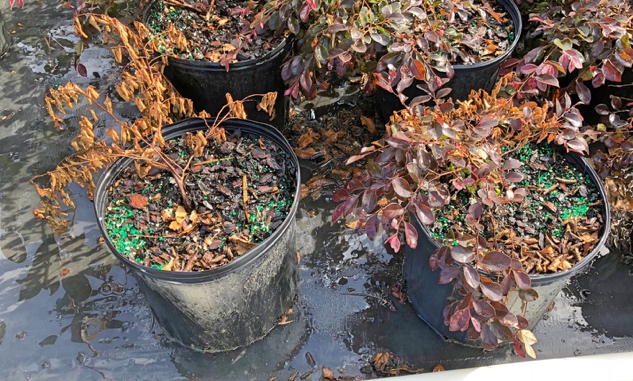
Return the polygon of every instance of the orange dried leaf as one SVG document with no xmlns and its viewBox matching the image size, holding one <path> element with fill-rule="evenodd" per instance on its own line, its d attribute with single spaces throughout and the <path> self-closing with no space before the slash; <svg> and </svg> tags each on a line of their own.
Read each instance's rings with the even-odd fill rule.
<svg viewBox="0 0 633 381">
<path fill-rule="evenodd" d="M 182 227 L 182 224 L 176 221 L 172 221 L 169 226 L 170 229 L 176 231 L 180 231 Z"/>
<path fill-rule="evenodd" d="M 315 149 L 310 147 L 305 149 L 294 148 L 295 153 L 299 158 L 304 159 L 309 159 L 311 158 L 318 153 Z"/>
<path fill-rule="evenodd" d="M 65 268 L 60 271 L 60 276 L 65 276 L 69 274 L 70 273 L 70 269 L 66 268 Z"/>
<path fill-rule="evenodd" d="M 367 128 L 370 133 L 375 133 L 376 131 L 375 125 L 373 120 L 370 118 L 363 115 L 360 116 L 361 122 L 366 128 Z"/>
<path fill-rule="evenodd" d="M 329 380 L 334 380 L 335 378 L 333 371 L 328 368 L 324 366 L 322 368 L 322 379 Z"/>
<path fill-rule="evenodd" d="M 445 370 L 443 366 L 442 365 L 438 363 L 433 369 L 432 372 L 440 372 Z"/>
<path fill-rule="evenodd" d="M 178 223 L 178 224 L 182 224 L 182 223 L 187 216 L 188 215 L 184 207 L 179 205 L 175 213 L 175 218 Z"/>
<path fill-rule="evenodd" d="M 306 147 L 318 139 L 319 135 L 315 133 L 312 129 L 308 129 L 298 140 L 297 144 L 298 148 L 302 149 Z"/>
<path fill-rule="evenodd" d="M 143 209 L 148 203 L 148 199 L 146 196 L 139 194 L 135 194 L 133 195 L 128 197 L 129 205 L 136 209 Z"/>
</svg>

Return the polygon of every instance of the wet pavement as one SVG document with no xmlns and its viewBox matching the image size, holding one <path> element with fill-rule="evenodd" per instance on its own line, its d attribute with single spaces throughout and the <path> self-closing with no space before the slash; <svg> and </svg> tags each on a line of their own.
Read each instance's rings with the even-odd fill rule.
<svg viewBox="0 0 633 381">
<path fill-rule="evenodd" d="M 88 70 L 88 78 L 78 77 L 71 65 L 76 39 L 71 32 L 72 11 L 57 8 L 57 2 L 32 3 L 23 10 L 2 10 L 14 37 L 14 47 L 0 62 L 0 300 L 0 379 L 11 380 L 182 380 L 267 380 L 272 375 L 283 381 L 298 370 L 301 375 L 316 366 L 327 366 L 339 374 L 375 378 L 367 361 L 377 352 L 390 351 L 415 367 L 431 370 L 438 362 L 448 369 L 521 361 L 506 347 L 492 353 L 443 342 L 417 317 L 409 304 L 400 302 L 389 292 L 393 286 L 401 287 L 401 255 L 394 255 L 382 246 L 380 237 L 373 241 L 349 233 L 344 226 L 329 223 L 333 206 L 326 189 L 318 200 L 303 199 L 297 218 L 299 232 L 297 245 L 301 255 L 301 296 L 291 323 L 275 328 L 268 337 L 243 350 L 213 355 L 199 353 L 170 342 L 156 324 L 133 278 L 107 251 L 96 244 L 99 236 L 91 204 L 79 187 L 72 192 L 78 206 L 70 233 L 60 237 L 53 235 L 44 222 L 34 219 L 31 210 L 40 201 L 28 179 L 52 167 L 71 150 L 68 141 L 76 130 L 56 131 L 45 114 L 42 100 L 47 89 L 70 80 L 107 87 L 116 76 L 109 51 L 102 46 L 88 46 L 81 60 Z M 633 305 L 629 294 L 633 287 L 632 267 L 623 264 L 615 252 L 597 259 L 589 271 L 573 280 L 556 299 L 554 307 L 535 329 L 539 342 L 536 347 L 540 359 L 629 351 L 633 350 Z M 315 164 L 304 162 L 304 181 L 317 169 Z M 320 370 L 310 377 L 318 380 Z"/>
</svg>

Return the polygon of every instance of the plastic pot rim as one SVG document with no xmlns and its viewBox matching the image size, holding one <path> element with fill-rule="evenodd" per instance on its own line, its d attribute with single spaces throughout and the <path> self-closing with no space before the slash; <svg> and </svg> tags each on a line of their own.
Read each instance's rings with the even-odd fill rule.
<svg viewBox="0 0 633 381">
<path fill-rule="evenodd" d="M 608 201 L 606 191 L 596 172 L 587 160 L 577 153 L 569 152 L 565 154 L 565 159 L 577 168 L 582 165 L 586 168 L 586 173 L 596 185 L 603 201 L 604 223 L 601 238 L 592 251 L 588 254 L 580 261 L 576 263 L 569 269 L 553 273 L 539 274 L 528 274 L 532 282 L 538 285 L 544 285 L 552 283 L 561 279 L 570 277 L 576 274 L 586 267 L 599 253 L 601 249 L 605 246 L 610 232 L 611 215 Z M 422 229 L 422 234 L 426 235 L 435 247 L 437 249 L 442 246 L 433 238 L 425 225 L 421 223 L 416 214 L 413 214 L 413 217 Z"/>
<path fill-rule="evenodd" d="M 268 237 L 252 249 L 225 265 L 212 270 L 193 272 L 167 271 L 150 268 L 139 264 L 129 259 L 114 247 L 107 233 L 104 223 L 103 213 L 97 204 L 98 194 L 108 194 L 108 188 L 118 177 L 119 173 L 129 166 L 134 160 L 130 158 L 120 158 L 108 166 L 99 179 L 96 187 L 93 205 L 97 216 L 98 227 L 104 238 L 108 248 L 117 258 L 136 270 L 154 278 L 181 283 L 197 283 L 218 279 L 239 269 L 246 266 L 264 254 L 267 249 L 275 244 L 291 227 L 298 209 L 300 198 L 300 169 L 298 159 L 285 137 L 273 126 L 260 122 L 244 119 L 238 119 L 230 118 L 221 123 L 220 127 L 232 132 L 238 130 L 248 133 L 255 133 L 259 129 L 261 135 L 277 144 L 288 155 L 288 159 L 295 164 L 295 189 L 292 206 L 282 224 Z M 185 133 L 208 128 L 206 123 L 213 123 L 215 119 L 190 118 L 162 127 L 165 140 L 173 139 Z M 108 199 L 104 197 L 104 207 Z"/>
</svg>

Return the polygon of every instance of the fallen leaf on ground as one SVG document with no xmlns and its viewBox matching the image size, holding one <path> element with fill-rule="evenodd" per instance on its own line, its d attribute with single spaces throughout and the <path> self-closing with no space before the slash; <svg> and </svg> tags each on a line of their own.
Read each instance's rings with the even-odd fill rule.
<svg viewBox="0 0 633 381">
<path fill-rule="evenodd" d="M 307 130 L 298 140 L 297 144 L 298 148 L 302 149 L 306 147 L 318 139 L 319 135 L 316 133 L 311 129 L 307 129 Z"/>
<path fill-rule="evenodd" d="M 297 148 L 293 149 L 295 153 L 299 158 L 304 159 L 309 159 L 311 158 L 319 152 L 315 150 L 316 149 L 310 147 L 310 148 L 301 149 Z"/>
<path fill-rule="evenodd" d="M 322 368 L 322 378 L 328 380 L 334 380 L 335 378 L 333 371 L 328 368 L 324 366 Z"/>
<path fill-rule="evenodd" d="M 366 128 L 367 128 L 370 133 L 375 133 L 376 130 L 374 122 L 372 119 L 363 115 L 360 116 L 361 122 Z"/>
</svg>

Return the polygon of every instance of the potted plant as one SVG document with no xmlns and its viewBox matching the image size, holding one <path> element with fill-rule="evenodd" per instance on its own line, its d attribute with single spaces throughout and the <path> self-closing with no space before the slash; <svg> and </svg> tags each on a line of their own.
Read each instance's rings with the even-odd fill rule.
<svg viewBox="0 0 633 381">
<path fill-rule="evenodd" d="M 586 266 L 605 243 L 609 230 L 609 210 L 604 190 L 595 172 L 577 153 L 588 153 L 588 148 L 580 126 L 576 121 L 580 113 L 570 105 L 557 111 L 531 101 L 516 102 L 514 98 L 500 95 L 511 90 L 512 77 L 508 75 L 499 82 L 490 94 L 482 91 L 472 93 L 467 101 L 437 105 L 420 115 L 404 111 L 393 116 L 385 137 L 349 159 L 348 164 L 366 158 L 366 171 L 335 193 L 334 200 L 340 202 L 333 212 L 332 221 L 354 215 L 357 229 L 374 239 L 381 227 L 388 235 L 386 243 L 398 252 L 403 239 L 412 250 L 406 253 L 404 268 L 409 297 L 419 315 L 445 337 L 467 343 L 478 341 L 486 350 L 495 349 L 501 342 L 512 341 L 518 354 L 536 356 L 531 345 L 537 341 L 530 329 L 540 318 L 563 285 L 564 280 Z"/>
<path fill-rule="evenodd" d="M 279 68 L 293 45 L 286 31 L 264 31 L 257 27 L 251 35 L 239 33 L 249 24 L 247 18 L 261 6 L 257 3 L 231 0 L 206 0 L 200 1 L 182 0 L 154 0 L 148 2 L 143 11 L 143 20 L 149 31 L 147 37 L 158 53 L 166 56 L 165 74 L 181 95 L 194 101 L 194 109 L 216 115 L 225 104 L 223 95 L 230 92 L 235 99 L 242 99 L 252 94 L 262 94 L 273 92 L 278 93 L 273 114 L 269 115 L 257 107 L 256 102 L 245 102 L 246 111 L 252 119 L 272 123 L 278 127 L 282 127 L 287 117 L 287 101 L 283 98 L 284 85 Z M 90 14 L 80 15 L 85 30 L 90 26 Z"/>
<path fill-rule="evenodd" d="M 612 223 L 609 247 L 615 247 L 624 253 L 630 252 L 633 247 L 633 203 L 631 203 L 633 174 L 633 98 L 612 97 L 612 105 L 600 104 L 596 106 L 596 110 L 603 119 L 604 123 L 598 123 L 594 128 L 597 135 L 595 152 L 592 158 L 592 163 L 600 177 L 604 182 L 612 212 Z M 630 263 L 630 258 L 625 260 Z"/>
<path fill-rule="evenodd" d="M 72 83 L 51 90 L 45 101 L 47 110 L 58 128 L 64 127 L 63 113 L 78 112 L 77 105 L 87 101 L 89 108 L 78 115 L 80 130 L 72 145 L 77 150 L 54 169 L 32 180 L 43 200 L 35 212 L 36 217 L 47 219 L 56 230 L 66 228 L 65 206 L 74 206 L 67 187 L 75 183 L 87 188 L 89 197 L 94 198 L 98 224 L 104 236 L 106 245 L 129 269 L 136 278 L 157 319 L 169 336 L 187 346 L 210 352 L 225 351 L 249 344 L 267 334 L 292 305 L 297 295 L 298 258 L 294 249 L 294 220 L 299 198 L 299 167 L 294 153 L 282 135 L 270 125 L 235 118 L 244 117 L 244 102 L 230 99 L 221 116 L 215 119 L 193 118 L 174 123 L 176 118 L 196 117 L 190 100 L 180 97 L 161 73 L 161 61 L 154 60 L 153 52 L 141 36 L 146 29 L 138 22 L 138 33 L 107 16 L 93 15 L 92 22 L 119 42 L 113 49 L 116 59 L 127 63 L 116 89 L 121 98 L 136 104 L 141 116 L 133 121 L 124 120 L 116 113 L 116 105 L 109 96 L 102 97 L 92 85 L 84 89 Z M 273 113 L 275 93 L 260 96 L 259 107 Z M 113 122 L 102 129 L 95 125 L 102 116 Z"/>
<path fill-rule="evenodd" d="M 510 55 L 516 45 L 521 28 L 521 18 L 517 7 L 512 1 L 478 2 L 413 0 L 397 1 L 380 0 L 369 3 L 317 1 L 282 0 L 269 2 L 255 19 L 260 20 L 274 30 L 287 26 L 297 37 L 297 52 L 286 60 L 282 68 L 282 75 L 288 86 L 286 94 L 296 99 L 301 94 L 309 99 L 315 97 L 317 89 L 328 88 L 328 73 L 362 76 L 365 93 L 372 93 L 377 86 L 383 90 L 376 102 L 379 113 L 384 120 L 394 111 L 403 107 L 401 102 L 421 103 L 450 94 L 455 98 L 464 99 L 472 89 L 485 88 L 489 90 L 494 83 L 500 63 Z"/>
<path fill-rule="evenodd" d="M 547 1 L 523 2 L 520 7 L 530 20 L 525 38 L 528 49 L 521 57 L 508 60 L 504 65 L 504 70 L 515 70 L 518 74 L 514 83 L 521 96 L 541 95 L 548 99 L 554 98 L 561 99 L 566 95 L 575 96 L 581 103 L 593 106 L 581 110 L 586 117 L 592 119 L 591 123 L 597 123 L 593 107 L 600 103 L 610 104 L 611 100 L 620 105 L 619 97 L 633 97 L 629 83 L 633 77 L 631 70 L 633 63 L 633 49 L 630 44 L 633 34 L 631 23 L 633 19 L 633 9 L 629 2 L 616 0 L 608 1 L 579 0 L 571 2 Z"/>
</svg>

